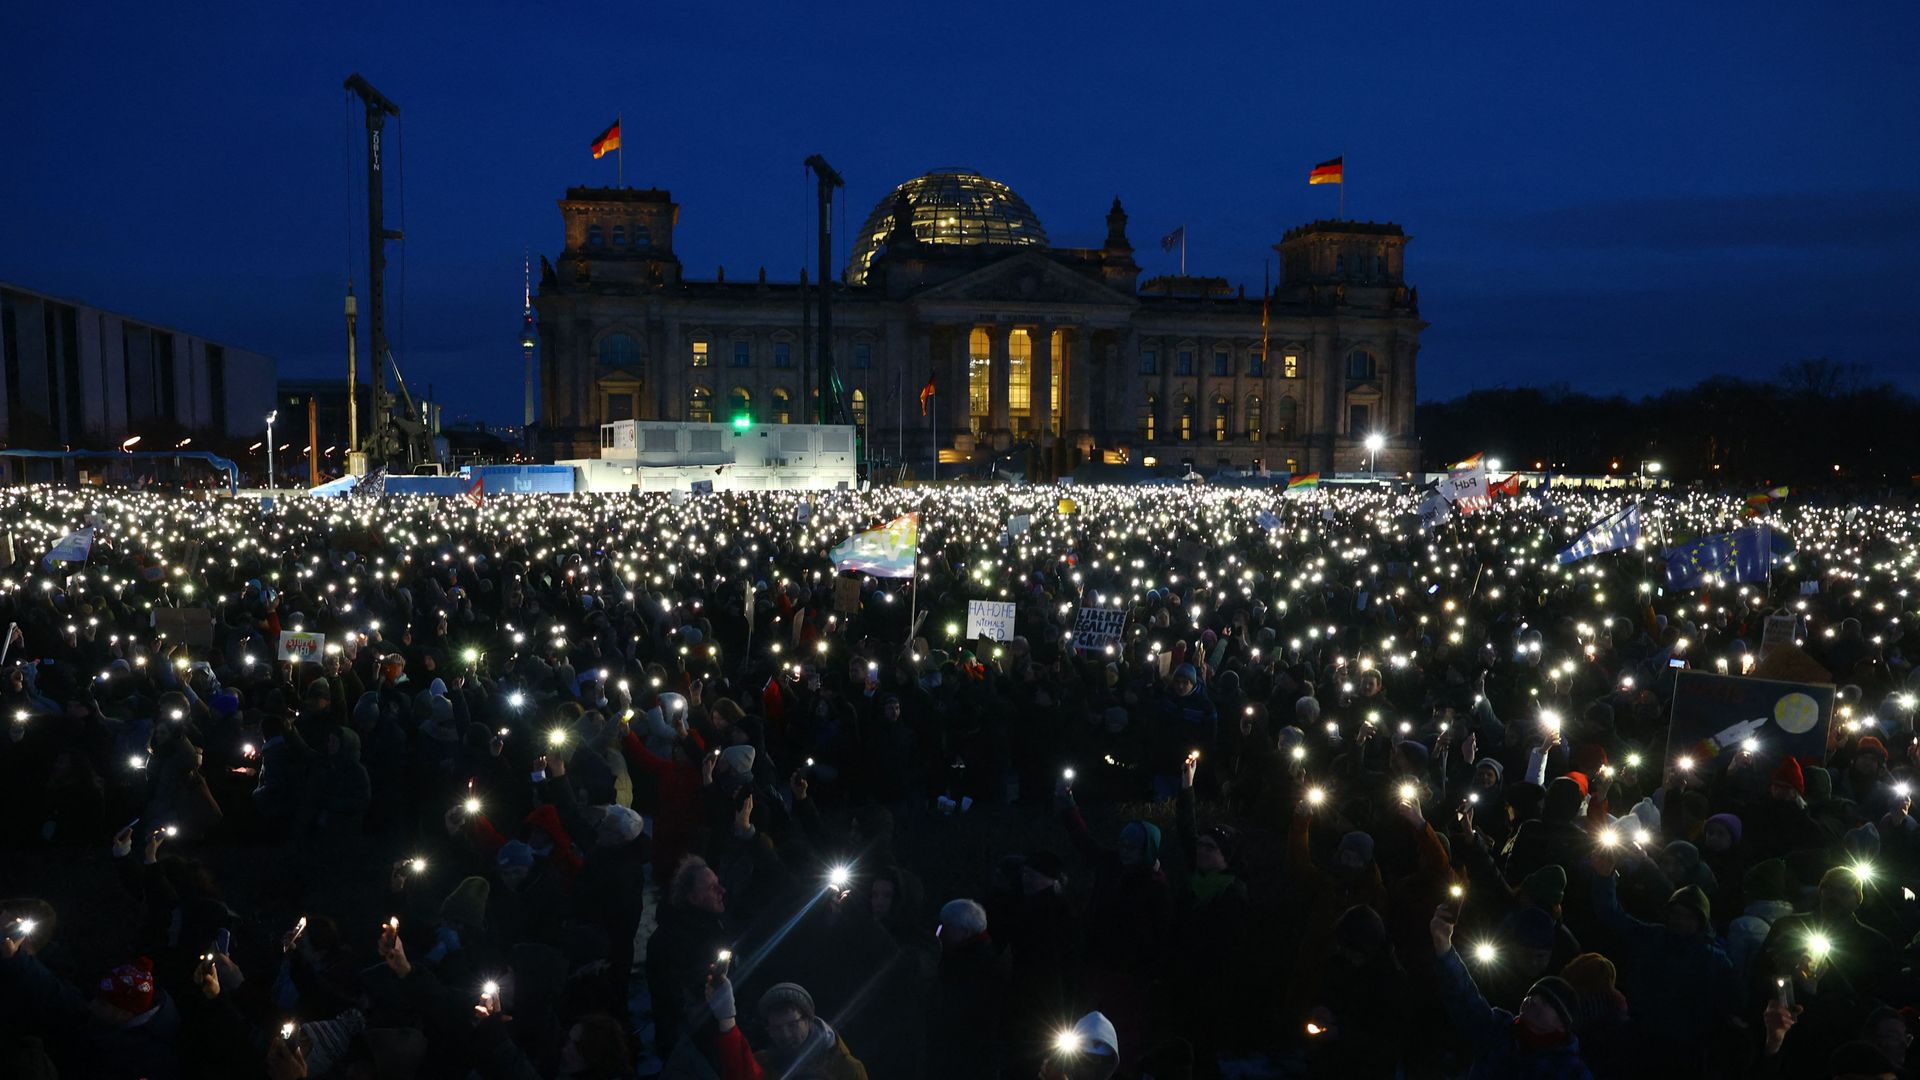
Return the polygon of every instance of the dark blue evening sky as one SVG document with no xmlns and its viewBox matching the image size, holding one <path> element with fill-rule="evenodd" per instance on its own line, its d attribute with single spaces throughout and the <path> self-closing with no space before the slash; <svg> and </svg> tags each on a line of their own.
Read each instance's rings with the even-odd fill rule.
<svg viewBox="0 0 1920 1080">
<path fill-rule="evenodd" d="M 520 251 L 559 248 L 558 199 L 567 185 L 613 183 L 614 160 L 591 161 L 586 144 L 617 113 L 625 113 L 627 182 L 670 188 L 683 207 L 676 246 L 690 276 L 797 273 L 810 224 L 802 158 L 820 151 L 849 178 L 845 241 L 892 184 L 937 165 L 968 165 L 1013 185 L 1061 245 L 1098 244 L 1110 198 L 1124 199 L 1138 256 L 1151 274 L 1173 269 L 1156 238 L 1185 223 L 1191 270 L 1259 286 L 1269 247 L 1289 225 L 1334 214 L 1337 189 L 1304 184 L 1311 163 L 1345 154 L 1349 216 L 1402 222 L 1412 236 L 1407 265 L 1427 319 L 1419 389 L 1429 399 L 1487 386 L 1548 383 L 1637 392 L 1819 355 L 1872 364 L 1878 374 L 1920 392 L 1920 362 L 1904 317 L 1920 293 L 1920 8 L 1908 3 L 1406 4 L 1350 3 L 1168 4 L 967 3 L 920 7 L 843 1 L 808 4 L 32 3 L 0 15 L 0 278 L 265 351 L 291 376 L 344 371 L 340 296 L 348 271 L 363 279 L 361 169 L 346 170 L 342 147 L 363 133 L 340 85 L 356 69 L 400 104 L 406 243 L 393 249 L 394 340 L 410 384 L 433 384 L 449 413 L 518 419 Z"/>
</svg>

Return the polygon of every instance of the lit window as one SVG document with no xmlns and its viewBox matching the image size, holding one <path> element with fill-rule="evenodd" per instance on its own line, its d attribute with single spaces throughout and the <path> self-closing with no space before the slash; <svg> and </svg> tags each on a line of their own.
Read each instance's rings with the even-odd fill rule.
<svg viewBox="0 0 1920 1080">
<path fill-rule="evenodd" d="M 772 411 L 771 418 L 775 423 L 788 424 L 793 422 L 792 413 L 792 392 L 785 388 L 776 388 L 772 393 Z"/>
<path fill-rule="evenodd" d="M 1025 428 L 1031 413 L 1031 366 L 1032 344 L 1028 331 L 1024 329 L 1013 329 L 1009 338 L 1008 412 L 1016 430 Z"/>
<path fill-rule="evenodd" d="M 703 386 L 695 386 L 691 390 L 689 408 L 689 421 L 697 423 L 711 423 L 713 419 L 713 396 L 711 390 Z"/>
<path fill-rule="evenodd" d="M 866 398 L 862 390 L 857 388 L 852 391 L 851 404 L 854 424 L 864 428 L 867 423 L 867 407 Z"/>
<path fill-rule="evenodd" d="M 1139 411 L 1138 430 L 1141 441 L 1145 443 L 1152 443 L 1157 435 L 1157 421 L 1158 399 L 1156 394 L 1148 393 Z"/>
<path fill-rule="evenodd" d="M 1213 401 L 1213 414 L 1212 423 L 1214 441 L 1219 442 L 1227 441 L 1230 435 L 1230 421 L 1231 407 L 1227 398 L 1223 395 L 1216 395 Z"/>
<path fill-rule="evenodd" d="M 1283 364 L 1283 374 L 1286 379 L 1298 379 L 1298 356 L 1294 354 L 1285 354 Z"/>
<path fill-rule="evenodd" d="M 792 347 L 790 342 L 781 341 L 774 343 L 773 367 L 778 368 L 792 368 Z"/>
<path fill-rule="evenodd" d="M 969 344 L 968 398 L 970 425 L 974 434 L 978 435 L 983 428 L 989 412 L 991 387 L 991 347 L 988 333 L 983 328 L 975 328 L 970 333 Z"/>
<path fill-rule="evenodd" d="M 1191 395 L 1182 394 L 1179 403 L 1179 439 L 1184 442 L 1192 440 L 1195 417 L 1195 404 Z"/>
<path fill-rule="evenodd" d="M 1141 353 L 1140 373 L 1146 375 L 1159 375 L 1159 361 L 1157 349 L 1144 349 Z"/>
<path fill-rule="evenodd" d="M 730 420 L 736 420 L 743 417 L 752 420 L 751 393 L 744 387 L 735 386 L 731 392 L 728 403 L 728 416 Z"/>
<path fill-rule="evenodd" d="M 1263 436 L 1263 407 L 1262 398 L 1256 394 L 1248 397 L 1246 403 L 1246 415 L 1245 426 L 1247 439 L 1251 441 L 1260 441 Z"/>
<path fill-rule="evenodd" d="M 703 368 L 709 366 L 709 343 L 702 339 L 697 339 L 692 342 L 692 367 Z"/>
<path fill-rule="evenodd" d="M 854 368 L 859 369 L 870 369 L 872 365 L 872 345 L 868 343 L 855 343 L 854 348 Z"/>
<path fill-rule="evenodd" d="M 735 341 L 733 351 L 733 366 L 737 368 L 747 367 L 751 365 L 751 343 L 747 341 Z"/>
</svg>

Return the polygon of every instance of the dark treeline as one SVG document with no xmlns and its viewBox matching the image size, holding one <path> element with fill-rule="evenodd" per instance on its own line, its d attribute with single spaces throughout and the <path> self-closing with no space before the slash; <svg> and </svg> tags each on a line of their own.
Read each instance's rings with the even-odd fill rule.
<svg viewBox="0 0 1920 1080">
<path fill-rule="evenodd" d="M 1417 415 L 1425 466 L 1433 470 L 1482 450 L 1509 468 L 1544 468 L 1577 473 L 1633 472 L 1649 461 L 1661 462 L 1663 474 L 1678 479 L 1722 480 L 1731 484 L 1833 482 L 1905 485 L 1920 468 L 1920 399 L 1874 377 L 1866 365 L 1813 358 L 1785 366 L 1769 381 L 1717 375 L 1695 385 L 1635 400 L 1621 395 L 1602 397 L 1572 391 L 1564 385 L 1480 390 L 1446 402 L 1420 404 Z"/>
</svg>

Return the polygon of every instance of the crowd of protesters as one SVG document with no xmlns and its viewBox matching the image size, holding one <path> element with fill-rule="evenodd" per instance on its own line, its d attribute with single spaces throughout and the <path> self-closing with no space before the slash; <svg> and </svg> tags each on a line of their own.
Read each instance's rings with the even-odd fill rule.
<svg viewBox="0 0 1920 1080">
<path fill-rule="evenodd" d="M 1768 580 L 1668 591 L 1648 544 L 1563 567 L 1553 555 L 1621 496 L 1520 497 L 1423 527 L 1407 494 L 1084 488 L 437 500 L 234 500 L 31 488 L 0 494 L 11 536 L 0 595 L 6 637 L 0 720 L 0 1076 L 28 1078 L 948 1078 L 1908 1076 L 1920 956 L 1917 673 L 1904 653 L 1920 514 L 1884 505 L 1770 507 L 1777 543 Z M 1825 754 L 1785 757 L 1760 738 L 1668 768 L 1672 687 L 1680 667 L 1761 676 L 1790 659 L 1796 679 L 1837 685 Z M 916 580 L 837 574 L 827 552 L 844 537 L 910 510 L 920 514 Z M 1666 540 L 1738 525 L 1739 500 L 1672 493 L 1647 500 Z M 1009 641 L 966 638 L 970 599 L 1017 604 Z M 1126 612 L 1117 641 L 1073 636 L 1085 608 Z M 1761 643 L 1765 617 L 1795 614 L 1797 644 Z M 55 540 L 90 529 L 83 559 L 43 560 Z"/>
</svg>

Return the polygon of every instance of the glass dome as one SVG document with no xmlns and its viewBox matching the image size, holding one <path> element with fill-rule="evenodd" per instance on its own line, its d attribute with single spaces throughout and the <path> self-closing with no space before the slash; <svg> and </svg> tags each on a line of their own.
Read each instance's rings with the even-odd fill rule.
<svg viewBox="0 0 1920 1080">
<path fill-rule="evenodd" d="M 1007 185 L 967 169 L 941 168 L 900 184 L 874 207 L 856 239 L 848 267 L 850 282 L 861 285 L 892 226 L 895 201 L 904 192 L 913 211 L 911 224 L 915 238 L 922 243 L 956 245 L 1048 246 L 1045 230 L 1026 202 Z"/>
</svg>

